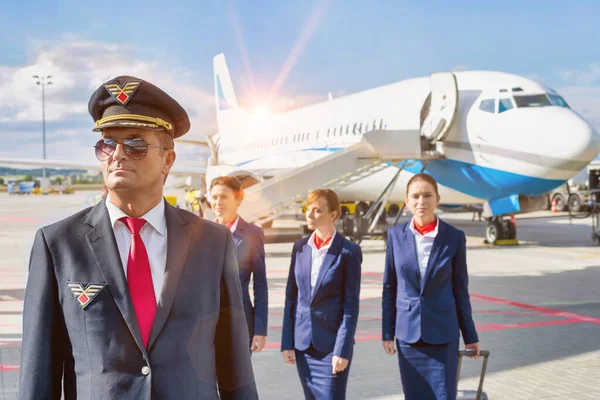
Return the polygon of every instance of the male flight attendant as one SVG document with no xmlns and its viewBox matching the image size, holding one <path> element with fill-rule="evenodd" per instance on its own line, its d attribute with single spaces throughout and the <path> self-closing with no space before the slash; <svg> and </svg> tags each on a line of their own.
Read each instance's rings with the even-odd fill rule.
<svg viewBox="0 0 600 400">
<path fill-rule="evenodd" d="M 163 199 L 163 185 L 176 158 L 173 139 L 183 135 L 191 128 L 186 112 L 176 101 L 156 86 L 137 78 L 122 76 L 101 85 L 90 98 L 89 111 L 102 137 L 95 145 L 96 156 L 100 160 L 108 193 L 105 200 L 66 219 L 38 230 L 32 251 L 25 297 L 20 389 L 19 399 L 61 399 L 61 391 L 66 399 L 218 399 L 258 399 L 247 345 L 249 340 L 242 302 L 235 246 L 229 229 L 172 206 Z"/>
</svg>

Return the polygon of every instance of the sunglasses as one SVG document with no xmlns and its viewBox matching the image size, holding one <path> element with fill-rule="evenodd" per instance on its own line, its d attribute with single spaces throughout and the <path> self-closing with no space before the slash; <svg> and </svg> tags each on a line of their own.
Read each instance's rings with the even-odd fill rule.
<svg viewBox="0 0 600 400">
<path fill-rule="evenodd" d="M 118 144 L 122 144 L 124 150 L 128 157 L 134 160 L 139 160 L 143 159 L 151 148 L 157 148 L 166 149 L 165 147 L 156 145 L 150 145 L 144 140 L 140 138 L 127 139 L 122 141 L 117 141 L 110 138 L 106 138 L 98 141 L 94 147 L 95 149 L 95 154 L 98 160 L 105 161 L 109 159 L 115 152 Z"/>
</svg>

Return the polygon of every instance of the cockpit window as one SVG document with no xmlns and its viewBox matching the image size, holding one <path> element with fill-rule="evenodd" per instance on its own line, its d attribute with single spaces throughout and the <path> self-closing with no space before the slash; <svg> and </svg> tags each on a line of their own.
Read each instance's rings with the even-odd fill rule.
<svg viewBox="0 0 600 400">
<path fill-rule="evenodd" d="M 548 94 L 549 99 L 552 105 L 568 108 L 570 108 L 570 106 L 568 104 L 561 96 L 553 94 Z"/>
<path fill-rule="evenodd" d="M 511 99 L 509 98 L 501 98 L 503 99 L 499 99 L 498 112 L 501 113 L 509 110 L 513 108 L 513 104 Z"/>
<path fill-rule="evenodd" d="M 537 107 L 550 106 L 551 104 L 546 94 L 540 94 L 538 95 L 532 95 L 514 96 L 517 107 L 521 108 L 526 107 Z"/>
<path fill-rule="evenodd" d="M 495 113 L 495 100 L 493 99 L 486 99 L 481 101 L 479 109 L 483 111 L 491 113 Z"/>
</svg>

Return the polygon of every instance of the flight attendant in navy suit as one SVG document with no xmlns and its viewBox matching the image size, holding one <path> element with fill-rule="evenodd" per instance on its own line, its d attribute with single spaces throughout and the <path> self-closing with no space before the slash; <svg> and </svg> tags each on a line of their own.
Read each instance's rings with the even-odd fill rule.
<svg viewBox="0 0 600 400">
<path fill-rule="evenodd" d="M 234 242 L 236 246 L 242 292 L 243 304 L 249 332 L 251 352 L 261 352 L 266 344 L 268 309 L 268 288 L 266 272 L 264 242 L 264 232 L 261 228 L 247 222 L 238 215 L 238 209 L 244 197 L 240 182 L 237 178 L 225 176 L 216 178 L 211 182 L 210 191 L 211 207 L 216 216 L 216 222 L 228 226 L 232 232 Z M 254 303 L 250 300 L 249 285 L 252 276 L 253 282 Z"/>
<path fill-rule="evenodd" d="M 345 399 L 347 382 L 353 353 L 354 339 L 358 318 L 362 255 L 360 247 L 336 232 L 334 223 L 340 215 L 340 203 L 336 193 L 328 189 L 320 189 L 310 193 L 306 200 L 306 219 L 309 228 L 315 230 L 311 235 L 294 243 L 286 291 L 281 350 L 285 363 L 296 365 L 306 399 L 331 400 Z"/>
<path fill-rule="evenodd" d="M 413 214 L 412 221 L 389 229 L 382 300 L 383 311 L 382 326 L 383 346 L 387 354 L 395 354 L 397 345 L 401 379 L 406 400 L 456 399 L 457 371 L 460 330 L 467 349 L 476 350 L 475 358 L 479 356 L 480 346 L 472 315 L 468 286 L 468 277 L 466 261 L 466 238 L 464 232 L 444 222 L 435 215 L 435 209 L 440 200 L 436 181 L 429 175 L 421 173 L 413 176 L 408 183 L 405 202 Z"/>
</svg>

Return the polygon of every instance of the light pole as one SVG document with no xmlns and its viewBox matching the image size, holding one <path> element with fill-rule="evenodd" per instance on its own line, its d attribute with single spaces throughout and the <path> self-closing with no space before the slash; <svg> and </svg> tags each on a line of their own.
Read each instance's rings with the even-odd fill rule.
<svg viewBox="0 0 600 400">
<path fill-rule="evenodd" d="M 37 85 L 41 86 L 42 90 L 42 106 L 43 128 L 43 159 L 46 160 L 46 144 L 45 123 L 45 86 L 54 84 L 49 80 L 53 77 L 49 75 L 45 77 L 39 77 L 37 74 L 32 77 L 37 81 Z M 43 178 L 46 178 L 46 169 L 43 165 Z"/>
</svg>

